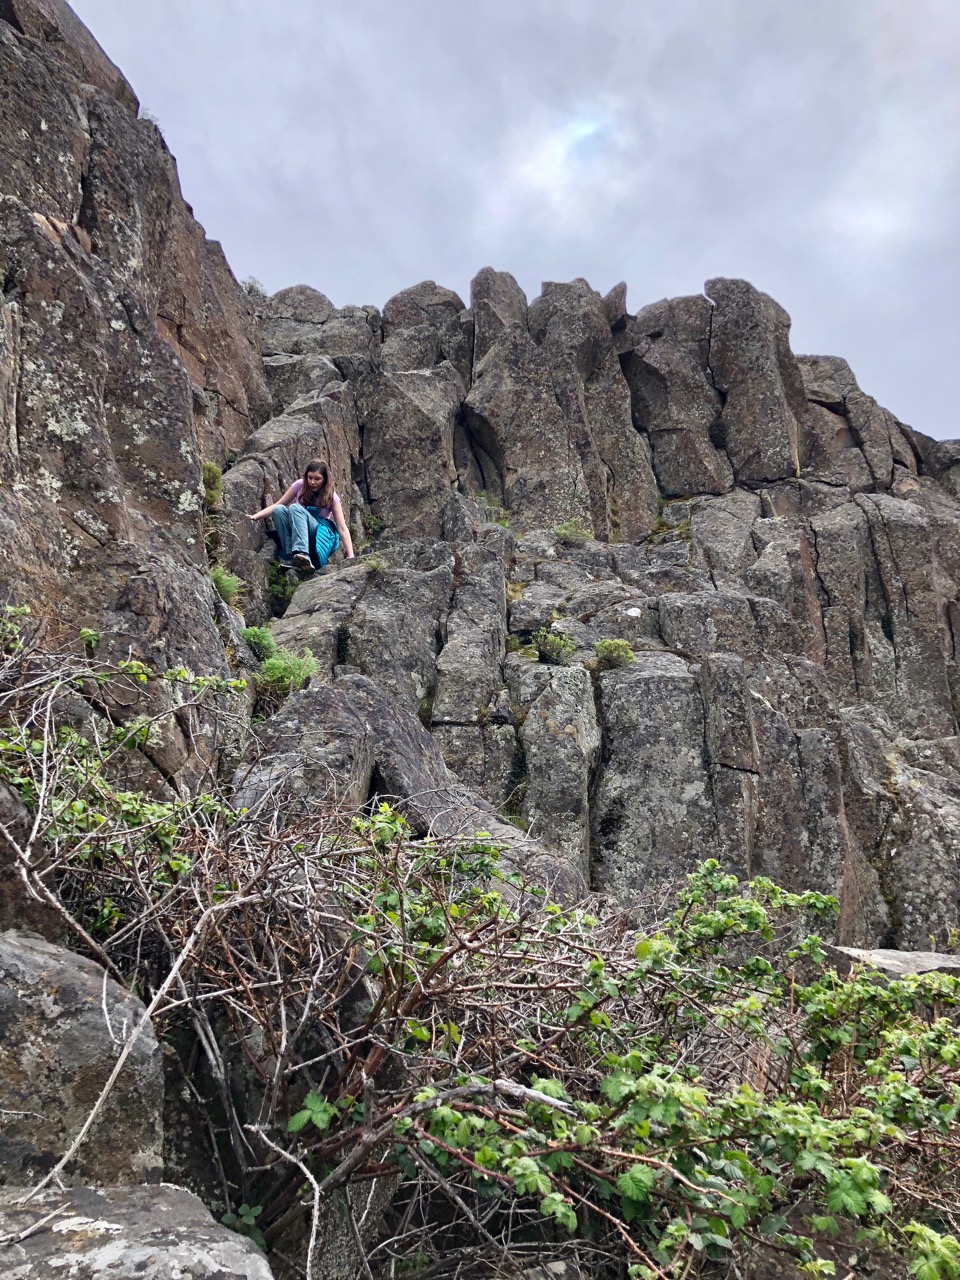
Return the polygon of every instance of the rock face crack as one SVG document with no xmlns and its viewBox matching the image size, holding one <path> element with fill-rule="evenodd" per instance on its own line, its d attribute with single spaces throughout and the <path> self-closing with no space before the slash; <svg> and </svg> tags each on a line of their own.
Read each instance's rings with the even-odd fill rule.
<svg viewBox="0 0 960 1280">
<path fill-rule="evenodd" d="M 0 0 L 0 20 L 9 24 L 17 32 L 22 35 L 26 34 L 22 25 L 18 17 L 12 0 Z"/>
</svg>

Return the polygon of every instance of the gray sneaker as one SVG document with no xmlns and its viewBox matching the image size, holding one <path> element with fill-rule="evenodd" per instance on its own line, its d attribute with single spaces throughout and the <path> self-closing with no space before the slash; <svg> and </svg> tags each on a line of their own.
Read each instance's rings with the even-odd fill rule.
<svg viewBox="0 0 960 1280">
<path fill-rule="evenodd" d="M 308 554 L 299 552 L 295 552 L 291 557 L 294 567 L 302 571 L 312 570 L 313 566 L 312 562 Z"/>
</svg>

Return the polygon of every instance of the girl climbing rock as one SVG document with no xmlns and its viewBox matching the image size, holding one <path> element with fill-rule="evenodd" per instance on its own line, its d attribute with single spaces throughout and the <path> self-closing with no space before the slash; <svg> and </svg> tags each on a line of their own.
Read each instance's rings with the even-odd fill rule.
<svg viewBox="0 0 960 1280">
<path fill-rule="evenodd" d="M 323 567 L 342 541 L 348 559 L 354 557 L 351 537 L 343 514 L 341 500 L 335 491 L 327 463 L 313 459 L 306 466 L 303 478 L 296 480 L 276 503 L 248 516 L 254 522 L 272 516 L 281 547 L 281 566 L 306 570 Z"/>
</svg>

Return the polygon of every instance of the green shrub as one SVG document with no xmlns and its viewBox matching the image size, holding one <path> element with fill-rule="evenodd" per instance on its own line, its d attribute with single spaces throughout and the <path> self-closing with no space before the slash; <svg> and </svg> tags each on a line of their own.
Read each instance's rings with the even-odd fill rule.
<svg viewBox="0 0 960 1280">
<path fill-rule="evenodd" d="M 363 526 L 366 533 L 370 538 L 375 539 L 382 533 L 385 526 L 382 519 L 370 512 L 364 512 L 362 518 Z"/>
<path fill-rule="evenodd" d="M 266 714 L 273 714 L 291 693 L 302 688 L 308 678 L 318 670 L 317 659 L 305 648 L 299 656 L 279 647 L 273 655 L 263 660 L 255 677 L 259 709 Z"/>
<path fill-rule="evenodd" d="M 594 644 L 594 652 L 596 657 L 595 666 L 596 671 L 605 671 L 628 666 L 635 661 L 635 656 L 630 646 L 624 639 L 601 639 Z"/>
<path fill-rule="evenodd" d="M 558 665 L 569 665 L 576 648 L 574 642 L 564 635 L 546 628 L 541 628 L 532 636 L 532 641 L 542 662 Z"/>
<path fill-rule="evenodd" d="M 574 517 L 562 522 L 553 529 L 553 534 L 557 541 L 567 545 L 581 545 L 593 539 L 593 532 L 580 517 Z"/>
<path fill-rule="evenodd" d="M 386 572 L 390 567 L 386 559 L 381 555 L 377 553 L 373 553 L 364 557 L 364 563 L 369 574 L 373 576 Z"/>
<path fill-rule="evenodd" d="M 278 651 L 278 646 L 271 632 L 265 627 L 250 626 L 243 628 L 241 633 L 245 642 L 256 657 L 261 662 L 275 656 Z"/>
<path fill-rule="evenodd" d="M 229 605 L 233 605 L 238 595 L 240 580 L 238 576 L 229 572 L 219 565 L 215 565 L 211 568 L 210 575 L 215 589 L 223 601 Z"/>
</svg>

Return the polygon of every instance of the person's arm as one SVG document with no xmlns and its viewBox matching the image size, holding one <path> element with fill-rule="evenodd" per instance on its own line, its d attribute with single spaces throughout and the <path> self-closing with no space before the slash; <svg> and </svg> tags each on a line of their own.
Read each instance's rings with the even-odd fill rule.
<svg viewBox="0 0 960 1280">
<path fill-rule="evenodd" d="M 333 515 L 348 559 L 354 558 L 354 551 L 351 536 L 343 513 L 342 504 L 339 498 L 335 497 L 333 501 Z"/>
<path fill-rule="evenodd" d="M 296 488 L 296 482 L 291 485 L 283 496 L 279 499 L 277 503 L 271 504 L 254 514 L 248 514 L 247 518 L 253 521 L 264 519 L 269 516 L 275 507 L 280 505 L 289 506 L 294 496 Z"/>
</svg>

